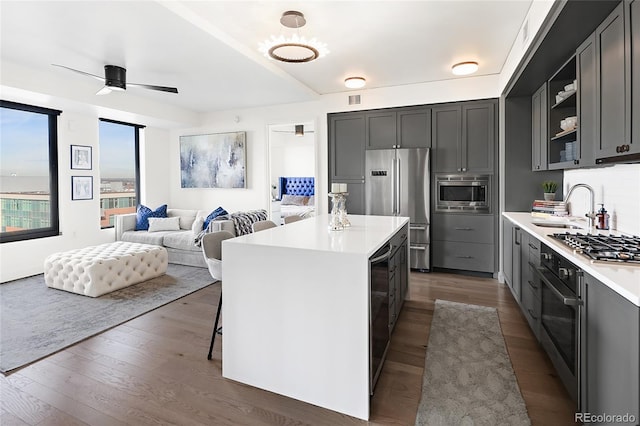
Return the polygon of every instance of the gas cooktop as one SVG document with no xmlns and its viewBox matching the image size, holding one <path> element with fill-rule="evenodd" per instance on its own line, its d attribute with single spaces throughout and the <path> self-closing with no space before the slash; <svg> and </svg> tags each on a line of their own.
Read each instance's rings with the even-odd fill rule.
<svg viewBox="0 0 640 426">
<path fill-rule="evenodd" d="M 572 248 L 577 252 L 589 258 L 593 261 L 612 262 L 626 263 L 640 265 L 640 237 L 634 236 L 620 236 L 564 233 L 556 233 L 551 236 Z"/>
</svg>

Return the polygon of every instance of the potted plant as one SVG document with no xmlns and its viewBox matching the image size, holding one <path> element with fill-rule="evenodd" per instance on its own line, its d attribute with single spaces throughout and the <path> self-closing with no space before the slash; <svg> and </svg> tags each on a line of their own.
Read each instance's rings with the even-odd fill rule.
<svg viewBox="0 0 640 426">
<path fill-rule="evenodd" d="M 542 184 L 543 189 L 544 193 L 544 199 L 547 201 L 553 201 L 555 198 L 555 193 L 557 189 L 558 184 L 554 181 L 544 181 Z"/>
</svg>

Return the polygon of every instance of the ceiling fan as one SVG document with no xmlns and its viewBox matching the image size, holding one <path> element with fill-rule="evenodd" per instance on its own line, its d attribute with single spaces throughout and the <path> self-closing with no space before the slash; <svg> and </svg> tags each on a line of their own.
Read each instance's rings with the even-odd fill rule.
<svg viewBox="0 0 640 426">
<path fill-rule="evenodd" d="M 55 64 L 51 65 L 62 68 L 84 75 L 89 76 L 104 82 L 104 87 L 97 92 L 96 95 L 104 95 L 109 93 L 112 91 L 125 91 L 127 87 L 126 76 L 126 69 L 122 67 L 113 65 L 104 65 L 105 76 L 101 77 L 90 73 L 78 70 L 66 66 Z M 152 90 L 174 93 L 178 93 L 178 88 L 135 83 L 128 83 L 129 86 L 140 87 Z"/>
</svg>

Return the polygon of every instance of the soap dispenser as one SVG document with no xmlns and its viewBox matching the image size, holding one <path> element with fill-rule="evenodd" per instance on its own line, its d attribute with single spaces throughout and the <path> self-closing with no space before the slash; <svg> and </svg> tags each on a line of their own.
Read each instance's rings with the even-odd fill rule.
<svg viewBox="0 0 640 426">
<path fill-rule="evenodd" d="M 603 203 L 600 203 L 601 207 L 598 211 L 596 215 L 596 228 L 602 230 L 608 230 L 609 228 L 609 215 L 605 209 Z"/>
</svg>

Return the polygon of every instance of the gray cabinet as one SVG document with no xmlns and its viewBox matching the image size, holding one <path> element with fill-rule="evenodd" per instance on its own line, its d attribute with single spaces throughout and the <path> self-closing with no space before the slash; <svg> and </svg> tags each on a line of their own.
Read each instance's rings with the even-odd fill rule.
<svg viewBox="0 0 640 426">
<path fill-rule="evenodd" d="M 521 300 L 521 248 L 523 231 L 507 219 L 503 218 L 503 264 L 505 280 L 511 291 L 516 301 L 520 304 Z"/>
<path fill-rule="evenodd" d="M 631 69 L 631 134 L 630 153 L 636 153 L 640 152 L 640 0 L 627 1 L 625 4 L 626 9 L 628 36 L 631 59 L 630 63 Z"/>
<path fill-rule="evenodd" d="M 365 175 L 365 118 L 363 113 L 344 113 L 340 114 L 329 114 L 328 118 L 329 124 L 329 147 L 330 175 L 331 181 L 339 182 L 353 180 L 360 181 L 364 181 Z"/>
<path fill-rule="evenodd" d="M 494 148 L 496 144 L 495 129 L 496 129 L 495 116 L 495 108 L 496 102 L 469 103 L 465 103 L 462 107 L 462 144 L 460 148 L 460 165 L 461 171 L 488 173 L 493 173 L 494 164 Z"/>
<path fill-rule="evenodd" d="M 592 34 L 580 45 L 576 51 L 577 80 L 578 84 L 577 93 L 577 100 L 578 134 L 576 152 L 580 166 L 591 166 L 595 164 L 595 149 L 597 134 L 597 84 L 595 35 Z"/>
<path fill-rule="evenodd" d="M 521 277 L 520 275 L 521 295 L 521 308 L 536 338 L 539 339 L 541 312 L 541 291 L 540 284 L 536 282 L 533 268 L 539 267 L 540 249 L 540 241 L 526 232 L 521 233 L 520 255 Z"/>
<path fill-rule="evenodd" d="M 365 113 L 366 127 L 366 149 L 389 149 L 397 147 L 397 132 L 396 128 L 397 116 L 395 110 L 382 110 L 378 111 Z"/>
<path fill-rule="evenodd" d="M 630 70 L 628 66 L 628 44 L 625 39 L 624 1 L 599 25 L 595 32 L 597 93 L 598 101 L 597 119 L 596 158 L 600 159 L 629 153 L 630 139 Z"/>
<path fill-rule="evenodd" d="M 431 226 L 433 239 L 432 243 L 433 267 L 440 268 L 483 272 L 494 273 L 494 236 L 493 227 L 494 215 L 437 213 L 432 216 Z"/>
<path fill-rule="evenodd" d="M 364 113 L 328 114 L 329 138 L 329 173 L 330 177 L 329 188 L 333 182 L 347 183 L 349 194 L 346 206 L 348 212 L 352 214 L 365 214 L 364 190 L 365 174 L 365 118 Z"/>
<path fill-rule="evenodd" d="M 433 155 L 435 160 L 433 169 L 437 173 L 456 172 L 460 172 L 459 159 L 459 147 L 461 144 L 462 135 L 461 120 L 462 110 L 460 105 L 450 104 L 432 108 L 432 145 L 434 149 Z"/>
<path fill-rule="evenodd" d="M 397 139 L 399 148 L 426 148 L 431 147 L 431 108 L 404 108 L 397 111 Z"/>
<path fill-rule="evenodd" d="M 629 414 L 635 416 L 635 423 L 640 417 L 640 309 L 594 278 L 585 274 L 584 278 L 583 303 L 581 329 L 581 337 L 582 370 L 580 387 L 581 391 L 581 411 L 602 414 Z"/>
<path fill-rule="evenodd" d="M 426 148 L 431 146 L 431 109 L 423 107 L 409 107 L 407 108 L 398 108 L 374 111 L 365 113 L 366 127 L 366 149 L 418 148 Z"/>
<path fill-rule="evenodd" d="M 405 226 L 393 236 L 390 242 L 393 251 L 389 263 L 390 290 L 389 293 L 389 325 L 391 332 L 394 328 L 403 305 L 408 289 L 407 238 L 409 227 Z"/>
<path fill-rule="evenodd" d="M 341 181 L 348 183 L 348 196 L 346 200 L 346 209 L 349 214 L 353 214 L 364 215 L 366 211 L 365 202 L 365 186 L 364 182 L 357 182 Z"/>
<path fill-rule="evenodd" d="M 535 171 L 547 170 L 548 121 L 547 96 L 547 84 L 546 82 L 532 95 L 532 170 Z"/>
<path fill-rule="evenodd" d="M 494 164 L 495 134 L 495 101 L 485 101 L 481 102 L 467 102 L 460 104 L 448 104 L 432 108 L 432 145 L 434 149 L 435 164 L 434 169 L 436 173 L 452 173 L 469 172 L 492 173 Z"/>
</svg>

